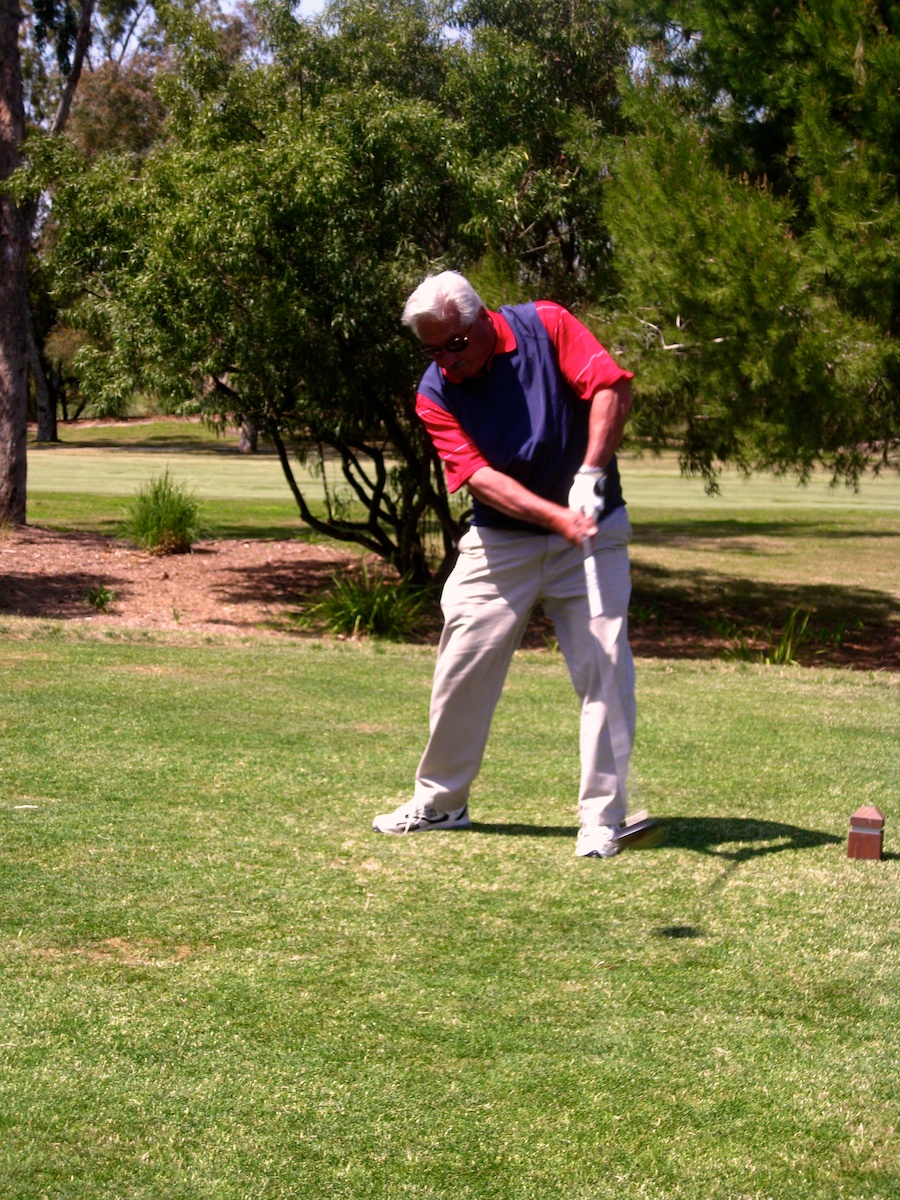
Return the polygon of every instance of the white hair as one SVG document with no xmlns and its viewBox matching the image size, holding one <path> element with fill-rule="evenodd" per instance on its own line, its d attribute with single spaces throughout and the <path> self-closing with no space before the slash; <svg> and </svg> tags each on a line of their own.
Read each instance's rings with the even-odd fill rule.
<svg viewBox="0 0 900 1200">
<path fill-rule="evenodd" d="M 418 333 L 418 321 L 424 317 L 430 317 L 442 322 L 452 320 L 455 315 L 465 327 L 473 324 L 485 304 L 464 275 L 454 271 L 445 271 L 436 275 L 429 275 L 408 298 L 403 311 L 402 322 Z"/>
</svg>

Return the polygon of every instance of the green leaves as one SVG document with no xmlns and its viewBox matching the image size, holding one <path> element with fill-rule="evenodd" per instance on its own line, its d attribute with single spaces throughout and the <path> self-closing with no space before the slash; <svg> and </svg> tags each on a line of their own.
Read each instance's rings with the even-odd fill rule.
<svg viewBox="0 0 900 1200">
<path fill-rule="evenodd" d="M 609 78 L 584 74 L 598 5 L 579 0 L 558 29 L 546 4 L 522 25 L 524 9 L 472 12 L 472 42 L 454 45 L 446 40 L 444 9 L 414 0 L 334 0 L 317 22 L 296 22 L 287 6 L 268 0 L 259 11 L 270 60 L 247 61 L 200 15 L 173 10 L 166 17 L 175 66 L 159 82 L 168 113 L 165 137 L 146 156 L 63 164 L 54 206 L 56 278 L 74 303 L 71 318 L 91 334 L 79 357 L 85 385 L 109 407 L 138 385 L 172 408 L 202 412 L 215 422 L 251 421 L 284 451 L 283 463 L 304 520 L 317 521 L 290 475 L 289 448 L 304 457 L 327 446 L 339 454 L 357 512 L 330 505 L 328 520 L 314 527 L 360 542 L 421 580 L 426 571 L 420 523 L 429 512 L 447 554 L 460 530 L 412 403 L 420 363 L 398 319 L 404 297 L 432 264 L 474 267 L 488 257 L 518 288 L 575 298 L 608 259 L 608 242 L 600 214 L 598 124 L 577 99 L 609 93 Z M 602 59 L 608 66 L 618 52 L 611 42 Z"/>
<path fill-rule="evenodd" d="M 635 128 L 618 157 L 606 203 L 625 300 L 617 331 L 635 351 L 640 381 L 634 428 L 659 444 L 678 439 L 686 468 L 701 472 L 713 488 L 721 463 L 796 471 L 803 477 L 820 461 L 851 484 L 865 468 L 893 460 L 900 423 L 900 364 L 896 344 L 900 299 L 897 273 L 900 106 L 896 93 L 898 42 L 874 9 L 853 0 L 831 0 L 823 6 L 791 13 L 760 3 L 734 14 L 715 3 L 661 5 L 659 20 L 681 20 L 692 32 L 679 41 L 670 27 L 666 49 L 626 91 L 627 110 Z"/>
</svg>

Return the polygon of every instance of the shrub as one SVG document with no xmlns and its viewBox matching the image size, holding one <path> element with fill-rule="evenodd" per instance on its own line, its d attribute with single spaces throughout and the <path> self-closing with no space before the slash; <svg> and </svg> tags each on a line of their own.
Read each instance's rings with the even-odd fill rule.
<svg viewBox="0 0 900 1200">
<path fill-rule="evenodd" d="M 772 629 L 752 631 L 750 635 L 754 644 L 745 638 L 739 625 L 727 620 L 718 623 L 718 631 L 734 638 L 734 644 L 724 651 L 724 657 L 739 661 L 756 662 L 768 665 L 797 665 L 797 653 L 814 635 L 809 623 L 813 611 L 798 605 L 791 613 L 777 639 Z"/>
<path fill-rule="evenodd" d="M 307 608 L 302 616 L 305 622 L 322 626 L 331 633 L 353 636 L 367 635 L 400 641 L 411 633 L 428 603 L 428 589 L 411 585 L 407 579 L 390 579 L 383 576 L 371 577 L 365 562 L 359 571 L 344 577 L 333 576 L 333 587 L 323 598 Z"/>
<path fill-rule="evenodd" d="M 105 613 L 108 612 L 111 605 L 115 598 L 115 591 L 106 587 L 106 585 L 101 584 L 94 588 L 90 588 L 87 593 L 87 599 L 89 604 L 99 612 Z"/>
<path fill-rule="evenodd" d="M 170 476 L 167 468 L 164 473 L 139 489 L 129 512 L 127 522 L 128 533 L 142 548 L 159 555 L 187 552 L 200 535 L 198 502 L 186 486 L 175 482 Z"/>
</svg>

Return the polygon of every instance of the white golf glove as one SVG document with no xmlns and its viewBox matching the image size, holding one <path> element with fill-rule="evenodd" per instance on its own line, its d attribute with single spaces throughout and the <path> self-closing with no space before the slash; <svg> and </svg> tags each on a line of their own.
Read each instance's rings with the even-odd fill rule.
<svg viewBox="0 0 900 1200">
<path fill-rule="evenodd" d="M 575 476 L 568 495 L 568 508 L 582 512 L 593 520 L 598 520 L 604 510 L 604 498 L 602 492 L 606 477 L 605 471 L 599 467 L 581 467 Z"/>
</svg>

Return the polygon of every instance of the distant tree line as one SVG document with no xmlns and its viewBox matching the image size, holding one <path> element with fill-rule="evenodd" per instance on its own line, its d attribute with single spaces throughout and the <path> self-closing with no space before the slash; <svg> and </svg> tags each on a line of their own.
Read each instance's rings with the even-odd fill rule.
<svg viewBox="0 0 900 1200">
<path fill-rule="evenodd" d="M 638 375 L 632 436 L 643 445 L 678 448 L 684 470 L 701 473 L 712 490 L 724 464 L 808 474 L 822 463 L 843 482 L 898 462 L 898 188 L 900 62 L 896 7 L 852 0 L 824 0 L 814 7 L 757 0 L 739 12 L 719 2 L 634 4 L 589 0 L 333 0 L 317 20 L 300 20 L 283 0 L 262 0 L 231 18 L 184 3 L 104 11 L 92 20 L 101 45 L 73 92 L 65 130 L 54 128 L 44 96 L 62 92 L 73 78 L 69 59 L 48 65 L 47 47 L 65 23 L 35 7 L 20 44 L 33 127 L 0 161 L 5 224 L 27 214 L 31 288 L 4 276 L 0 298 L 31 332 L 32 392 L 55 387 L 57 400 L 123 413 L 136 388 L 168 408 L 259 431 L 275 445 L 304 522 L 358 543 L 420 580 L 435 566 L 426 531 L 451 559 L 462 523 L 412 408 L 420 359 L 398 318 L 403 298 L 427 270 L 453 266 L 467 271 L 490 304 L 549 295 L 573 307 Z M 6 381 L 17 355 L 0 320 L 0 451 L 25 409 Z M 311 506 L 292 467 L 298 458 L 308 466 L 338 465 L 340 488 L 329 471 L 325 512 Z M 24 484 L 20 517 L 0 491 L 6 519 L 24 519 Z"/>
</svg>

